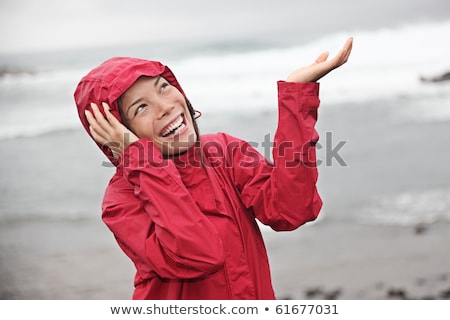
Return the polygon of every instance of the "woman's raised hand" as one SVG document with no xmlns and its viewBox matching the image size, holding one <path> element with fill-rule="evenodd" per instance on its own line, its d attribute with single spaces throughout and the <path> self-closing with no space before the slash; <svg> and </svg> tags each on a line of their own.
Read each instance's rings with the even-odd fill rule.
<svg viewBox="0 0 450 320">
<path fill-rule="evenodd" d="M 125 148 L 132 143 L 138 140 L 138 137 L 133 133 L 119 121 L 115 117 L 110 111 L 107 103 L 103 102 L 102 105 L 106 116 L 105 118 L 95 103 L 91 103 L 92 113 L 87 110 L 85 111 L 86 117 L 90 125 L 89 129 L 92 136 L 97 143 L 108 146 L 111 150 L 115 158 L 118 158 Z"/>
<path fill-rule="evenodd" d="M 353 38 L 348 38 L 344 46 L 332 59 L 328 60 L 329 53 L 327 52 L 320 54 L 313 64 L 296 70 L 289 75 L 286 82 L 313 82 L 317 81 L 324 76 L 333 70 L 341 66 L 346 63 L 350 55 L 352 48 L 353 42 Z"/>
</svg>

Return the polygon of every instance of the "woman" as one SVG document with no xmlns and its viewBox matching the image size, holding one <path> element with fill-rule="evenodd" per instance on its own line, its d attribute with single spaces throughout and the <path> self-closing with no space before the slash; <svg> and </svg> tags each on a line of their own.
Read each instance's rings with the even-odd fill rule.
<svg viewBox="0 0 450 320">
<path fill-rule="evenodd" d="M 319 79 L 346 62 L 350 54 L 353 41 L 351 37 L 336 56 L 328 60 L 328 53 L 321 54 L 312 65 L 294 71 L 285 81 L 278 81 L 279 122 L 274 141 L 272 164 L 246 142 L 224 133 L 200 136 L 196 122 L 196 114 L 171 70 L 158 62 L 132 58 L 117 57 L 106 61 L 81 79 L 75 92 L 75 98 L 80 118 L 87 131 L 117 168 L 106 190 L 103 202 L 103 220 L 113 233 L 119 245 L 133 262 L 136 268 L 134 299 L 275 299 L 265 246 L 256 219 L 278 231 L 292 230 L 317 217 L 322 203 L 316 187 L 317 175 L 315 147 L 318 137 L 314 127 L 317 118 Z"/>
</svg>

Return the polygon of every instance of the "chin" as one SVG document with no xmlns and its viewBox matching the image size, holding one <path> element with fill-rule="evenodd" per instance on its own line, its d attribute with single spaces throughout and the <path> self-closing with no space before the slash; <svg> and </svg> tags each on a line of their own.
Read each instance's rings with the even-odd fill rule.
<svg viewBox="0 0 450 320">
<path fill-rule="evenodd" d="M 161 150 L 163 155 L 168 157 L 175 156 L 182 154 L 186 152 L 190 149 L 195 146 L 196 142 L 197 142 L 196 135 L 194 135 L 195 139 L 194 138 L 193 140 L 191 135 L 189 139 L 188 138 L 184 139 L 181 141 L 176 141 L 176 146 L 174 147 L 168 147 L 172 143 L 170 142 L 164 146 L 164 145 L 161 146 Z M 171 142 L 174 143 L 174 141 Z"/>
</svg>

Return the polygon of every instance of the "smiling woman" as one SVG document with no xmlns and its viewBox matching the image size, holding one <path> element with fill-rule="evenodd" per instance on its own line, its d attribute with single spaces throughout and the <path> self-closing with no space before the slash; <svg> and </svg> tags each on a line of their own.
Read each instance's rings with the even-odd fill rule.
<svg viewBox="0 0 450 320">
<path fill-rule="evenodd" d="M 275 138 L 274 163 L 269 162 L 248 143 L 224 133 L 199 136 L 195 119 L 195 113 L 171 70 L 159 62 L 123 57 L 109 59 L 82 78 L 74 94 L 79 116 L 85 128 L 118 169 L 110 181 L 103 200 L 103 220 L 113 233 L 119 245 L 133 262 L 136 268 L 134 299 L 274 299 L 268 258 L 258 221 L 278 231 L 292 230 L 317 218 L 323 203 L 316 189 L 317 175 L 315 148 L 318 136 L 314 128 L 319 104 L 317 80 L 347 62 L 353 44 L 351 37 L 340 52 L 329 61 L 327 53 L 321 54 L 313 64 L 296 70 L 289 75 L 287 81 L 278 81 L 279 125 Z M 103 112 L 96 106 L 103 104 Z"/>
</svg>

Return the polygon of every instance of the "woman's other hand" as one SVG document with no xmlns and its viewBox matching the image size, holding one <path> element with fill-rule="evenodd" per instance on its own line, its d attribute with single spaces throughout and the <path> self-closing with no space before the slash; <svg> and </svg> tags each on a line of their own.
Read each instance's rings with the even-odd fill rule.
<svg viewBox="0 0 450 320">
<path fill-rule="evenodd" d="M 286 82 L 315 82 L 333 70 L 341 66 L 346 63 L 350 55 L 352 48 L 353 42 L 353 38 L 348 38 L 342 49 L 331 59 L 327 60 L 330 53 L 326 52 L 320 54 L 313 64 L 296 70 L 289 75 Z"/>
<path fill-rule="evenodd" d="M 102 105 L 106 116 L 105 118 L 95 103 L 91 103 L 92 113 L 87 110 L 85 111 L 86 117 L 90 125 L 90 132 L 95 141 L 100 144 L 108 146 L 116 159 L 120 156 L 124 149 L 129 145 L 138 140 L 138 137 L 116 119 L 114 115 L 110 111 L 107 103 L 103 102 Z"/>
</svg>

